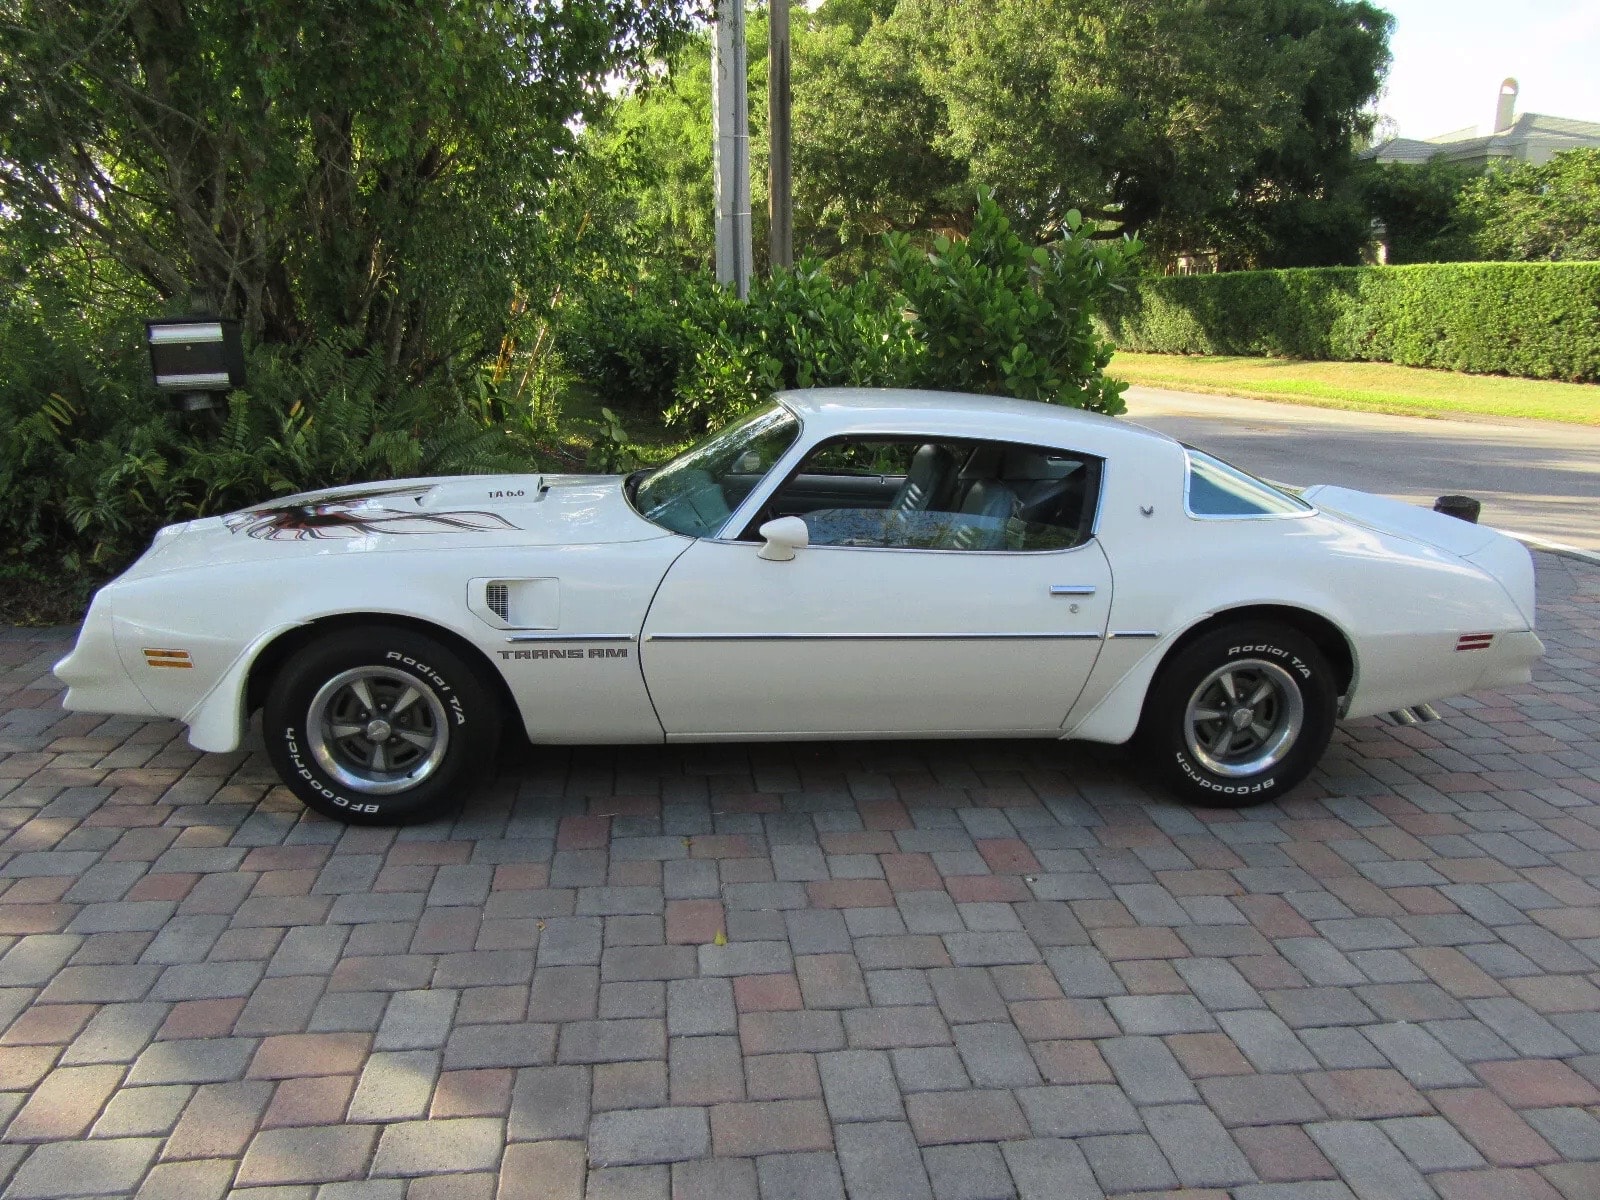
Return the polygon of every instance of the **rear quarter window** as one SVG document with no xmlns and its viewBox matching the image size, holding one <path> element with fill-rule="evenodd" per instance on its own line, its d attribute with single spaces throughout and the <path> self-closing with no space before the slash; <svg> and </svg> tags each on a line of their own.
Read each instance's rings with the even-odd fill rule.
<svg viewBox="0 0 1600 1200">
<path fill-rule="evenodd" d="M 1291 494 L 1275 487 L 1201 451 L 1186 447 L 1188 474 L 1186 489 L 1186 508 L 1191 516 L 1202 518 L 1239 518 L 1299 515 L 1313 511 L 1311 505 Z"/>
</svg>

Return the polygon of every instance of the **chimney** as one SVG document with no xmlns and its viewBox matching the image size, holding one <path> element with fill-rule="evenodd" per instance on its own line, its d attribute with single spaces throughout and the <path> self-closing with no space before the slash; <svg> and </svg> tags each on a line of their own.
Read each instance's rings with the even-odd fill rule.
<svg viewBox="0 0 1600 1200">
<path fill-rule="evenodd" d="M 1501 85 L 1498 98 L 1494 134 L 1500 134 L 1511 128 L 1515 118 L 1515 109 L 1519 86 L 1516 78 L 1506 78 Z"/>
</svg>

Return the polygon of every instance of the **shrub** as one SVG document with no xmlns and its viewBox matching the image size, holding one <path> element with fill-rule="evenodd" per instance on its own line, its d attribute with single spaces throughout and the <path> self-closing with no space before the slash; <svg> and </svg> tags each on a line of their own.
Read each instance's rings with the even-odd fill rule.
<svg viewBox="0 0 1600 1200">
<path fill-rule="evenodd" d="M 986 197 L 981 201 L 971 236 L 957 242 L 939 236 L 930 255 L 916 252 L 905 235 L 891 236 L 891 278 L 910 317 L 909 334 L 920 352 L 913 357 L 914 381 L 926 387 L 1004 395 L 1056 403 L 1114 415 L 1126 410 L 1120 396 L 1126 386 L 1103 376 L 1115 348 L 1096 329 L 1092 320 L 1100 302 L 1118 290 L 1141 246 L 1133 240 L 1095 241 L 1075 210 L 1067 214 L 1067 234 L 1049 246 L 1031 247 L 1015 234 L 997 206 Z"/>
<path fill-rule="evenodd" d="M 911 386 L 984 392 L 1048 401 L 1112 414 L 1123 411 L 1120 385 L 1102 374 L 1112 352 L 1091 320 L 1099 304 L 1120 286 L 1141 246 L 1135 240 L 1100 240 L 1073 213 L 1063 240 L 1035 248 L 1016 235 L 998 205 L 984 195 L 971 235 L 958 241 L 939 236 L 927 252 L 902 234 L 886 239 L 890 265 L 849 282 L 834 281 L 814 258 L 755 282 L 745 303 L 701 273 L 590 295 L 567 309 L 558 341 L 569 367 L 608 404 L 627 407 L 648 400 L 674 425 L 702 429 L 720 424 L 776 389 L 818 386 Z"/>
<path fill-rule="evenodd" d="M 878 279 L 869 274 L 852 283 L 833 283 L 816 259 L 804 259 L 794 268 L 754 282 L 748 303 L 733 301 L 702 310 L 710 319 L 699 327 L 693 363 L 678 384 L 675 402 L 664 413 L 669 423 L 701 428 L 720 424 L 778 389 L 820 386 L 893 386 L 910 382 L 913 348 L 907 336 L 906 321 Z"/>
<path fill-rule="evenodd" d="M 1600 379 L 1600 262 L 1581 263 L 1454 263 L 1387 267 L 1306 269 L 1149 278 L 1106 308 L 1103 327 L 1120 349 L 1161 353 L 1259 355 L 1342 361 L 1385 361 L 1406 365 L 1585 382 Z"/>
<path fill-rule="evenodd" d="M 416 387 L 399 382 L 377 357 L 334 342 L 317 343 L 294 356 L 282 351 L 257 349 L 249 354 L 249 390 L 231 394 L 220 412 L 184 417 L 173 412 L 143 381 L 144 355 L 124 349 L 102 355 L 79 354 L 12 309 L 4 330 L 26 341 L 34 374 L 8 377 L 0 387 L 0 533 L 7 566 L 100 577 L 119 569 L 144 548 L 156 527 L 235 508 L 279 494 L 383 477 L 526 469 L 527 431 L 488 424 L 439 383 Z M 140 331 L 128 330 L 114 344 L 138 348 Z"/>
<path fill-rule="evenodd" d="M 606 404 L 623 412 L 663 413 L 673 405 L 680 381 L 692 366 L 708 326 L 713 329 L 737 301 L 706 272 L 651 277 L 626 288 L 611 280 L 593 284 L 558 311 L 556 345 L 566 367 Z"/>
</svg>

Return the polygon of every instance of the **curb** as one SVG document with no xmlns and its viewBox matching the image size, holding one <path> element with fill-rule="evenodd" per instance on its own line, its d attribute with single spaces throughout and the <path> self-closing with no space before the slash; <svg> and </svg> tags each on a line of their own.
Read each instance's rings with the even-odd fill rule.
<svg viewBox="0 0 1600 1200">
<path fill-rule="evenodd" d="M 1593 565 L 1600 566 L 1600 553 L 1587 550 L 1534 535 L 1503 529 L 1496 530 L 1535 549 L 1578 560 Z"/>
</svg>

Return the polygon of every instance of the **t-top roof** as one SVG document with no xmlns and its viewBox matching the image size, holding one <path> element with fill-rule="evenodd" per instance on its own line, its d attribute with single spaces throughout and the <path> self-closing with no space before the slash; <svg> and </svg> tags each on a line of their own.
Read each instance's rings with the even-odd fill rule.
<svg viewBox="0 0 1600 1200">
<path fill-rule="evenodd" d="M 1054 404 L 1003 397 L 918 389 L 814 388 L 779 392 L 776 397 L 805 421 L 818 420 L 835 433 L 900 433 L 1027 442 L 1045 438 L 1049 444 L 1071 445 L 1102 456 L 1114 447 L 1133 454 L 1141 445 L 1147 453 L 1157 446 L 1178 447 L 1174 438 L 1130 421 Z"/>
</svg>

